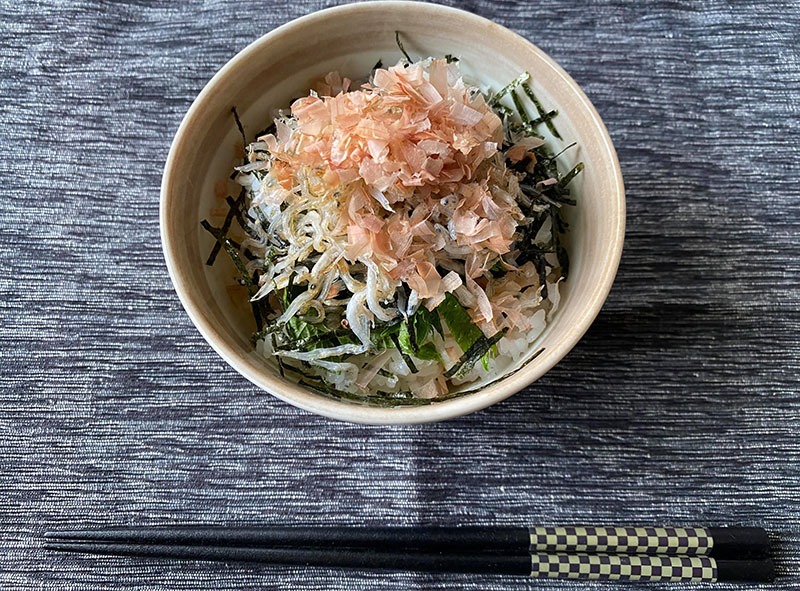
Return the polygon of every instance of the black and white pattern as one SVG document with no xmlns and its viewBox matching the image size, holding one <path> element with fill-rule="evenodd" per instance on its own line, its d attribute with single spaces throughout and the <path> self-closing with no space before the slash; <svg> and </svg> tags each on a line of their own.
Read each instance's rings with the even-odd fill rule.
<svg viewBox="0 0 800 591">
<path fill-rule="evenodd" d="M 531 576 L 537 578 L 550 578 L 647 581 L 670 581 L 713 582 L 717 580 L 717 569 L 715 559 L 708 557 L 617 555 L 598 554 L 533 554 Z"/>
<path fill-rule="evenodd" d="M 531 552 L 571 552 L 682 555 L 704 555 L 709 553 L 713 546 L 713 539 L 705 528 L 685 528 L 627 527 L 530 527 Z"/>
</svg>

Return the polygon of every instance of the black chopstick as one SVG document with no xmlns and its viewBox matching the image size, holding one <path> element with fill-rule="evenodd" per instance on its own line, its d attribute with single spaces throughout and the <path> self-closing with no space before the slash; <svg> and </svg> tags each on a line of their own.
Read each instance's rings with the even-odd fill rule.
<svg viewBox="0 0 800 591">
<path fill-rule="evenodd" d="M 44 535 L 50 539 L 151 544 L 208 545 L 259 548 L 282 547 L 347 548 L 367 548 L 380 551 L 400 550 L 454 553 L 495 553 L 525 555 L 532 553 L 588 553 L 659 555 L 712 556 L 718 559 L 748 559 L 766 557 L 770 547 L 769 537 L 762 528 L 752 527 L 577 527 L 497 527 L 493 526 L 435 527 L 320 527 L 304 526 L 225 527 L 180 526 L 176 527 L 135 527 L 49 532 Z"/>
<path fill-rule="evenodd" d="M 611 555 L 607 554 L 563 553 L 518 555 L 441 553 L 379 552 L 361 549 L 253 548 L 244 547 L 122 543 L 48 539 L 44 547 L 53 550 L 108 555 L 120 555 L 144 557 L 254 563 L 276 565 L 292 565 L 446 573 L 525 575 L 537 578 L 564 578 L 594 580 L 621 580 L 701 582 L 734 581 L 767 582 L 774 580 L 774 569 L 771 560 L 720 560 L 706 556 Z"/>
</svg>

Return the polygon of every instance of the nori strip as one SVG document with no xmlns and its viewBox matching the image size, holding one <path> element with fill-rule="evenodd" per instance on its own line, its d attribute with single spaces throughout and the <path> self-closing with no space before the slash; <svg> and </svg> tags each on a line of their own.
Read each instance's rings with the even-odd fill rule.
<svg viewBox="0 0 800 591">
<path fill-rule="evenodd" d="M 577 142 L 573 142 L 565 147 L 559 152 L 551 156 L 546 157 L 545 159 L 550 161 L 554 161 L 565 152 L 573 147 L 577 145 Z"/>
<path fill-rule="evenodd" d="M 519 116 L 523 124 L 526 124 L 530 122 L 530 119 L 515 89 L 510 92 L 512 99 Z"/>
<path fill-rule="evenodd" d="M 563 188 L 567 186 L 575 176 L 583 170 L 584 166 L 583 162 L 579 162 L 558 182 L 558 187 Z M 575 204 L 575 202 L 570 204 Z"/>
<path fill-rule="evenodd" d="M 550 206 L 557 206 L 557 201 L 553 199 L 548 195 L 540 191 L 530 184 L 522 182 L 518 185 L 524 194 L 540 202 L 545 203 Z"/>
<path fill-rule="evenodd" d="M 499 104 L 499 101 L 509 92 L 521 84 L 522 84 L 528 80 L 530 75 L 527 71 L 522 73 L 490 98 L 487 104 L 491 107 L 494 107 Z"/>
<path fill-rule="evenodd" d="M 247 164 L 247 150 L 248 144 L 245 133 L 244 128 L 242 124 L 235 106 L 231 110 L 233 114 L 235 121 L 242 138 L 244 155 L 243 158 L 243 164 Z"/>
<path fill-rule="evenodd" d="M 561 217 L 560 210 L 552 211 L 551 207 L 551 212 L 552 228 L 551 233 L 554 250 L 560 266 L 563 279 L 567 279 L 569 271 L 569 259 L 567 251 L 560 242 L 560 234 L 566 233 L 567 223 Z"/>
<path fill-rule="evenodd" d="M 206 220 L 201 220 L 201 226 L 213 235 L 219 245 L 225 249 L 239 272 L 242 283 L 246 286 L 251 297 L 257 292 L 257 287 L 242 261 L 238 251 L 227 237 L 222 230 L 213 226 Z"/>
<path fill-rule="evenodd" d="M 458 362 L 449 369 L 443 376 L 447 378 L 451 378 L 459 372 L 463 370 L 467 371 L 479 360 L 490 351 L 495 344 L 508 332 L 508 326 L 491 337 L 487 338 L 484 336 L 476 341 L 461 357 Z"/>
<path fill-rule="evenodd" d="M 540 255 L 534 258 L 533 262 L 536 269 L 541 289 L 541 297 L 546 300 L 548 296 L 548 289 L 546 281 L 547 273 L 547 265 L 544 256 Z"/>
<path fill-rule="evenodd" d="M 233 219 L 235 215 L 234 209 L 230 208 L 221 227 L 219 230 L 222 236 L 225 236 L 229 230 Z M 213 248 L 206 262 L 206 266 L 212 266 L 214 263 L 222 245 L 222 244 L 218 239 Z"/>
<path fill-rule="evenodd" d="M 411 349 L 414 353 L 419 353 L 419 348 L 416 337 L 416 329 L 413 323 L 413 320 L 409 321 L 406 321 L 406 327 L 409 338 L 409 345 Z"/>
<path fill-rule="evenodd" d="M 388 335 L 390 339 L 396 348 L 400 353 L 404 361 L 413 375 L 419 372 L 410 356 L 405 353 L 402 349 L 399 339 L 396 333 L 393 332 Z"/>
<path fill-rule="evenodd" d="M 541 104 L 526 81 L 522 85 L 523 90 L 534 105 L 540 118 L 545 112 Z M 547 119 L 546 122 L 548 129 L 557 139 L 562 139 L 551 119 Z"/>
<path fill-rule="evenodd" d="M 529 135 L 537 135 L 535 128 L 541 124 L 550 121 L 558 115 L 558 110 L 554 109 L 526 123 L 513 126 L 514 131 L 526 133 Z"/>
<path fill-rule="evenodd" d="M 285 373 L 284 369 L 285 365 L 279 356 L 275 355 L 281 377 L 285 379 Z M 273 334 L 271 338 L 272 343 L 273 347 L 273 350 L 275 350 L 276 344 L 275 335 Z"/>
<path fill-rule="evenodd" d="M 260 236 L 254 231 L 246 220 L 247 214 L 243 212 L 244 202 L 244 196 L 240 195 L 239 199 L 235 200 L 230 196 L 226 197 L 226 202 L 234 213 L 234 216 L 242 229 L 252 238 L 256 240 L 260 240 Z"/>
<path fill-rule="evenodd" d="M 406 51 L 399 37 L 399 31 L 395 31 L 395 35 L 396 43 L 398 47 L 409 63 L 413 63 L 413 61 L 409 55 Z"/>
</svg>

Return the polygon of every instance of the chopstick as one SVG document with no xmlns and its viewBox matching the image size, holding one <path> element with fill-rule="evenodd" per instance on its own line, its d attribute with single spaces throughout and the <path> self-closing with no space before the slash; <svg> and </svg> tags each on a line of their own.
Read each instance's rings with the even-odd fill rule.
<svg viewBox="0 0 800 591">
<path fill-rule="evenodd" d="M 768 582 L 774 580 L 774 568 L 771 560 L 718 560 L 709 556 L 620 555 L 575 553 L 530 554 L 526 555 L 440 553 L 384 552 L 362 549 L 257 548 L 230 546 L 178 545 L 59 540 L 49 538 L 44 547 L 52 550 L 111 555 L 285 565 L 351 568 L 371 570 L 397 570 L 438 573 L 526 575 L 535 578 L 562 578 L 594 580 L 671 581 L 694 582 L 737 581 Z"/>
<path fill-rule="evenodd" d="M 73 530 L 45 533 L 46 549 L 95 554 L 286 565 L 455 573 L 526 575 L 537 578 L 663 581 L 772 581 L 775 569 L 768 556 L 770 541 L 764 529 L 749 527 L 708 528 L 694 527 L 418 527 L 213 527 L 183 526 L 175 527 L 128 527 L 91 530 Z"/>
<path fill-rule="evenodd" d="M 769 552 L 770 540 L 764 529 L 755 527 L 544 527 L 467 526 L 457 527 L 321 527 L 299 526 L 232 527 L 179 526 L 175 527 L 133 527 L 47 532 L 44 537 L 54 540 L 76 540 L 148 544 L 206 545 L 263 548 L 273 547 L 360 548 L 383 551 L 403 550 L 470 554 L 490 552 L 521 555 L 532 553 L 565 553 L 712 556 L 719 559 L 744 559 L 765 557 Z"/>
</svg>

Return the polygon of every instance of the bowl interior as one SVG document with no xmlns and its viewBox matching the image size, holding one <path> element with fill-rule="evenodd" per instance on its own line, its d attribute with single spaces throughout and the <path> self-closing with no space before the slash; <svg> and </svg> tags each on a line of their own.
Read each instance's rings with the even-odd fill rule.
<svg viewBox="0 0 800 591">
<path fill-rule="evenodd" d="M 286 401 L 330 417 L 378 423 L 437 420 L 475 410 L 510 395 L 544 373 L 576 343 L 600 308 L 612 281 L 620 254 L 624 213 L 621 179 L 615 153 L 600 119 L 576 84 L 541 51 L 511 32 L 491 22 L 464 12 L 433 5 L 401 2 L 383 2 L 345 6 L 316 13 L 273 31 L 241 52 L 216 75 L 193 104 L 177 134 L 166 166 L 162 194 L 162 234 L 167 262 L 180 298 L 196 325 L 216 350 L 247 378 Z M 547 137 L 550 148 L 557 151 L 576 141 L 578 145 L 559 158 L 564 170 L 582 160 L 586 166 L 571 186 L 580 205 L 567 210 L 570 277 L 562 286 L 560 308 L 530 352 L 544 348 L 544 352 L 519 372 L 474 394 L 426 408 L 375 409 L 328 400 L 280 377 L 272 364 L 257 355 L 248 339 L 255 326 L 245 290 L 235 282 L 235 269 L 223 252 L 211 268 L 204 263 L 215 242 L 198 224 L 204 217 L 219 227 L 227 211 L 225 195 L 238 195 L 239 187 L 228 177 L 242 155 L 241 140 L 230 109 L 236 107 L 249 139 L 270 124 L 278 108 L 285 108 L 294 98 L 306 95 L 313 82 L 333 69 L 354 80 L 364 79 L 378 60 L 393 66 L 402 56 L 395 43 L 394 30 L 402 21 L 401 38 L 412 57 L 458 55 L 464 77 L 485 89 L 497 90 L 526 70 L 532 74 L 534 91 L 546 109 L 560 109 L 555 122 L 563 140 Z"/>
</svg>

